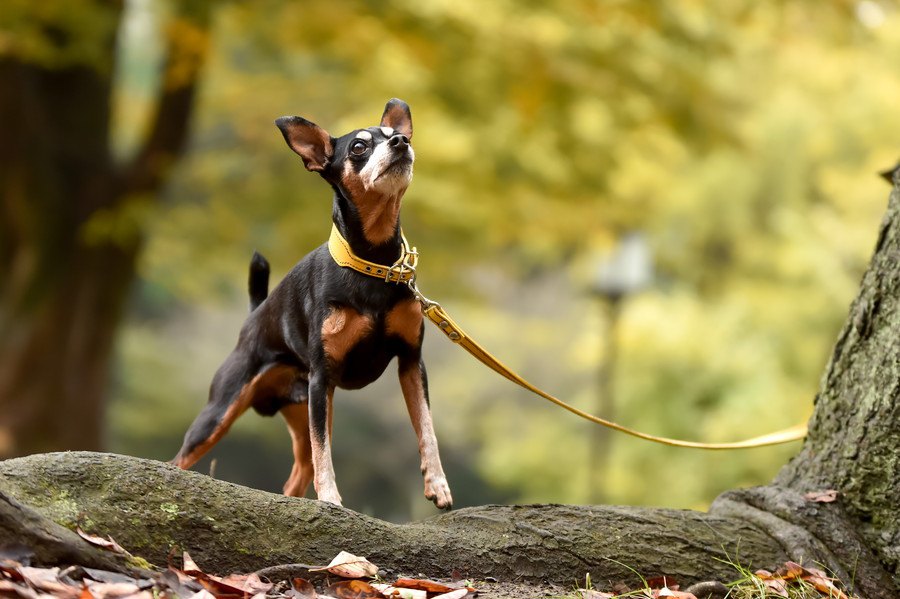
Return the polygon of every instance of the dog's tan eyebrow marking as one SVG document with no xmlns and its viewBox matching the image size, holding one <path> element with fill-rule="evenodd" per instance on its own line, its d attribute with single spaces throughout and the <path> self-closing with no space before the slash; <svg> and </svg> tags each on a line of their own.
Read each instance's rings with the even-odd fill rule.
<svg viewBox="0 0 900 599">
<path fill-rule="evenodd" d="M 390 127 L 380 127 L 381 130 L 383 134 L 387 137 L 391 137 L 394 133 L 394 129 Z"/>
<path fill-rule="evenodd" d="M 371 133 L 372 132 L 370 132 L 366 130 L 361 130 L 356 134 L 355 138 L 358 139 L 362 139 L 364 140 L 371 141 L 373 137 Z"/>
</svg>

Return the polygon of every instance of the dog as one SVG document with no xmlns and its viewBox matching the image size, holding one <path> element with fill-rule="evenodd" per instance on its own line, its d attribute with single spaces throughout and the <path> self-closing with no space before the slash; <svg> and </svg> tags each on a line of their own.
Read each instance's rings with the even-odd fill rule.
<svg viewBox="0 0 900 599">
<path fill-rule="evenodd" d="M 257 253 L 251 261 L 249 283 L 251 311 L 240 332 L 237 345 L 218 370 L 211 384 L 208 403 L 189 427 L 173 464 L 187 470 L 224 436 L 238 417 L 250 407 L 263 415 L 283 414 L 291 436 L 295 463 L 283 489 L 286 496 L 303 496 L 312 481 L 319 500 L 340 505 L 342 500 L 336 484 L 331 452 L 333 396 L 335 389 L 360 389 L 379 378 L 393 358 L 397 358 L 400 386 L 418 441 L 425 496 L 441 509 L 452 507 L 451 493 L 441 463 L 430 410 L 425 366 L 422 359 L 424 321 L 421 306 L 409 286 L 374 278 L 337 264 L 325 243 L 304 257 L 268 295 L 269 264 Z M 289 147 L 300 156 L 307 170 L 319 174 L 333 189 L 332 223 L 357 257 L 379 264 L 395 264 L 404 246 L 399 217 L 402 198 L 411 180 L 415 155 L 411 143 L 413 128 L 409 105 L 395 97 L 386 104 L 379 126 L 356 130 L 336 138 L 312 122 L 297 116 L 281 117 L 275 121 Z"/>
</svg>

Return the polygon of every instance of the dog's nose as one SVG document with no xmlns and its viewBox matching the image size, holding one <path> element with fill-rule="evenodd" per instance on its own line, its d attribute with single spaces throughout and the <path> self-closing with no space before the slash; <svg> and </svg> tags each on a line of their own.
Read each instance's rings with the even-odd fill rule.
<svg viewBox="0 0 900 599">
<path fill-rule="evenodd" d="M 401 150 L 409 146 L 409 139 L 405 135 L 399 134 L 395 134 L 389 139 L 389 143 L 390 147 Z"/>
</svg>

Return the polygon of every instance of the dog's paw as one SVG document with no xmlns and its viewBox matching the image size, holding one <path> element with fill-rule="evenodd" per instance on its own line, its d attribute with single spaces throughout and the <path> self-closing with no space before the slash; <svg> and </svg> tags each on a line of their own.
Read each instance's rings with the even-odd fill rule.
<svg viewBox="0 0 900 599">
<path fill-rule="evenodd" d="M 426 481 L 425 486 L 425 497 L 431 501 L 440 509 L 448 509 L 452 508 L 452 498 L 449 486 L 445 477 L 441 476 Z"/>
<path fill-rule="evenodd" d="M 334 504 L 338 506 L 342 506 L 342 499 L 339 493 L 335 490 L 328 492 L 317 493 L 318 500 Z"/>
</svg>

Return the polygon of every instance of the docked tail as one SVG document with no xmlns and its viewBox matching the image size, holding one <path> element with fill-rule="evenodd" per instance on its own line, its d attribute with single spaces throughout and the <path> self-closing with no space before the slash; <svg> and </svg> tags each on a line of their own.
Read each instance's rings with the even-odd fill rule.
<svg viewBox="0 0 900 599">
<path fill-rule="evenodd" d="M 270 269 L 268 261 L 258 252 L 255 251 L 250 263 L 248 284 L 250 301 L 250 308 L 252 312 L 267 298 Z"/>
</svg>

